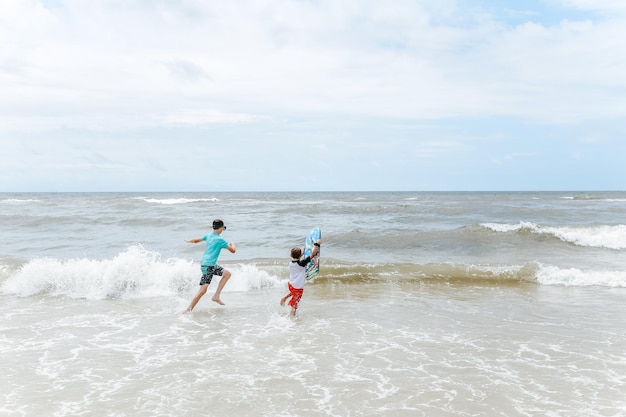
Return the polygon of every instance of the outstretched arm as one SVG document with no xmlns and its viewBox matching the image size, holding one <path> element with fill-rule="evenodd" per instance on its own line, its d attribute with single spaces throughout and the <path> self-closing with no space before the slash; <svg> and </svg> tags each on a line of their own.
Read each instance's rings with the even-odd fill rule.
<svg viewBox="0 0 626 417">
<path fill-rule="evenodd" d="M 186 239 L 184 240 L 188 243 L 198 243 L 202 241 L 202 238 L 194 238 L 192 239 Z"/>
</svg>

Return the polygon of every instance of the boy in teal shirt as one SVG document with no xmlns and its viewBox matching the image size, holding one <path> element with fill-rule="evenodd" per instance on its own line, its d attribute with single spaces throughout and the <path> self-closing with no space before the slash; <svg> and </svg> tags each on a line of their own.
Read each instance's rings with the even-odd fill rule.
<svg viewBox="0 0 626 417">
<path fill-rule="evenodd" d="M 195 295 L 185 313 L 191 312 L 198 302 L 207 291 L 208 287 L 214 274 L 222 277 L 212 298 L 213 301 L 221 305 L 225 305 L 220 298 L 221 291 L 231 276 L 231 272 L 218 265 L 217 261 L 222 249 L 226 249 L 232 253 L 236 253 L 236 247 L 234 243 L 226 241 L 220 234 L 227 229 L 222 220 L 218 219 L 213 221 L 213 232 L 200 238 L 186 239 L 187 243 L 198 243 L 202 241 L 206 241 L 206 246 L 204 254 L 201 261 L 201 266 L 202 276 L 200 282 L 200 288 L 197 294 Z"/>
</svg>

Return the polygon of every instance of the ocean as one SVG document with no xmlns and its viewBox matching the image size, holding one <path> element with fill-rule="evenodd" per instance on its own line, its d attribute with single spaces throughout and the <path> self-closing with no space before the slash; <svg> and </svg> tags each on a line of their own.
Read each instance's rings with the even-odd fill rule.
<svg viewBox="0 0 626 417">
<path fill-rule="evenodd" d="M 0 193 L 0 416 L 278 416 L 431 416 L 626 416 L 626 192 L 430 192 L 182 193 Z M 222 295 L 225 307 L 210 301 L 217 279 L 191 314 L 182 314 L 198 288 L 203 245 L 183 241 L 209 233 L 213 218 L 222 218 L 228 227 L 222 236 L 238 245 L 235 255 L 223 250 L 218 262 L 233 273 Z M 278 303 L 287 290 L 289 253 L 315 225 L 322 229 L 320 276 L 306 285 L 296 318 Z"/>
</svg>

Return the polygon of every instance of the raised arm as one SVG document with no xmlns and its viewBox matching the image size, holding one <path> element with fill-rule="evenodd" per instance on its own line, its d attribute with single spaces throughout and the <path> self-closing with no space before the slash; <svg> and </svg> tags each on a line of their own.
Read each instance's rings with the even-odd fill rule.
<svg viewBox="0 0 626 417">
<path fill-rule="evenodd" d="M 315 243 L 311 254 L 310 257 L 313 258 L 318 254 L 319 248 L 321 244 L 321 238 L 319 241 L 318 239 L 316 243 Z"/>
</svg>

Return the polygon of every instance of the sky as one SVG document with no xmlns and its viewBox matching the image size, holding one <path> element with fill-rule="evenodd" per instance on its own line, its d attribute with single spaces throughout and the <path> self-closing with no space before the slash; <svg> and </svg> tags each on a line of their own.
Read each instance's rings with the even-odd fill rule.
<svg viewBox="0 0 626 417">
<path fill-rule="evenodd" d="M 626 190 L 626 3 L 622 0 L 249 0 L 0 0 L 0 192 L 302 191 L 473 191 Z"/>
</svg>

